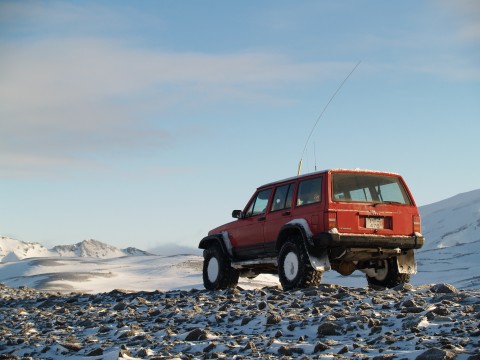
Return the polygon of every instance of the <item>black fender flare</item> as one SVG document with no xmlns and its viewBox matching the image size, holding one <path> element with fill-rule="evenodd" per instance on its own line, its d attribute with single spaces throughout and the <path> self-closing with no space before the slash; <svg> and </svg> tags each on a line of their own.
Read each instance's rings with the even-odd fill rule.
<svg viewBox="0 0 480 360">
<path fill-rule="evenodd" d="M 225 255 L 230 259 L 232 259 L 232 254 L 230 249 L 230 252 L 226 244 L 226 241 L 230 242 L 229 241 L 228 236 L 226 240 L 224 234 L 220 233 L 219 234 L 215 234 L 209 235 L 203 238 L 200 242 L 198 248 L 202 249 L 206 249 L 212 246 L 216 245 L 220 246 L 220 247 Z"/>
<path fill-rule="evenodd" d="M 295 233 L 300 233 L 304 244 L 307 251 L 309 251 L 313 244 L 311 237 L 308 236 L 309 228 L 308 230 L 299 222 L 291 222 L 282 226 L 280 230 L 277 238 L 276 247 L 278 253 L 285 242 L 286 242 L 290 234 Z"/>
<path fill-rule="evenodd" d="M 313 235 L 307 221 L 303 219 L 297 219 L 284 225 L 281 229 L 277 238 L 276 247 L 277 253 L 279 253 L 281 248 L 292 233 L 300 233 L 308 256 L 312 267 L 320 271 L 327 271 L 331 269 L 331 266 L 329 261 L 328 252 L 323 249 L 315 248 L 313 240 Z"/>
</svg>

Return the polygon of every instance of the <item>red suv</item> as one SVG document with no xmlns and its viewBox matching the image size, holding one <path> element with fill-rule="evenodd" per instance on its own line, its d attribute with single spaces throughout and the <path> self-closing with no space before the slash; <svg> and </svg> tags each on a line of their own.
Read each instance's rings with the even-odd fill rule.
<svg viewBox="0 0 480 360">
<path fill-rule="evenodd" d="M 203 280 L 205 288 L 210 290 L 223 289 L 236 286 L 239 276 L 254 277 L 261 273 L 277 273 L 284 290 L 319 285 L 323 272 L 333 269 L 343 275 L 349 275 L 356 270 L 364 271 L 369 284 L 375 286 L 390 287 L 409 282 L 411 274 L 417 273 L 413 250 L 423 247 L 424 242 L 419 213 L 412 196 L 401 176 L 393 173 L 362 170 L 328 170 L 287 179 L 264 185 L 258 188 L 243 210 L 234 210 L 232 216 L 237 220 L 214 229 L 200 242 L 199 248 L 204 249 Z"/>
</svg>

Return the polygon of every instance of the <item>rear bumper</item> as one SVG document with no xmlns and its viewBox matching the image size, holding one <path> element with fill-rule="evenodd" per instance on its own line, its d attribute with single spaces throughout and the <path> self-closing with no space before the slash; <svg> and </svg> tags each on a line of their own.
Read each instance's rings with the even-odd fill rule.
<svg viewBox="0 0 480 360">
<path fill-rule="evenodd" d="M 422 234 L 417 233 L 411 236 L 387 236 L 377 235 L 357 234 L 353 234 L 329 232 L 314 234 L 312 240 L 315 248 L 330 248 L 334 247 L 351 248 L 376 248 L 393 249 L 397 248 L 404 249 L 420 249 L 424 244 L 425 239 Z"/>
</svg>

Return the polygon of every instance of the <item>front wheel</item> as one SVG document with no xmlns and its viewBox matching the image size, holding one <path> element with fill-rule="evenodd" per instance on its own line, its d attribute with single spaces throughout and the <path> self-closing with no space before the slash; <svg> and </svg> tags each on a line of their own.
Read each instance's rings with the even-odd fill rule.
<svg viewBox="0 0 480 360">
<path fill-rule="evenodd" d="M 409 283 L 410 279 L 410 274 L 399 273 L 397 261 L 397 257 L 394 257 L 383 261 L 383 267 L 375 270 L 375 275 L 373 276 L 366 275 L 367 281 L 370 286 L 377 287 L 381 287 L 392 288 L 398 285 L 402 284 Z"/>
<path fill-rule="evenodd" d="M 203 277 L 204 287 L 208 290 L 218 290 L 232 288 L 238 284 L 239 274 L 237 270 L 231 267 L 231 262 L 218 245 L 213 245 L 204 250 Z"/>
<path fill-rule="evenodd" d="M 281 283 L 284 290 L 289 290 L 297 288 L 302 288 L 320 285 L 322 274 L 320 271 L 316 271 L 311 265 L 305 248 L 300 237 L 296 236 L 287 240 L 287 242 L 281 247 L 278 259 L 278 270 L 280 283 Z"/>
</svg>

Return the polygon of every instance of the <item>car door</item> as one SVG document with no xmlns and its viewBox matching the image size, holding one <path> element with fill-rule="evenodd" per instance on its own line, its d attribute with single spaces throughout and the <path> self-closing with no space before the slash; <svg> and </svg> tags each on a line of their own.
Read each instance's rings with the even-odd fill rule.
<svg viewBox="0 0 480 360">
<path fill-rule="evenodd" d="M 275 188 L 271 203 L 265 224 L 264 231 L 264 240 L 266 256 L 277 256 L 276 246 L 276 242 L 281 228 L 292 219 L 291 210 L 294 190 L 295 188 L 295 182 L 280 185 Z"/>
<path fill-rule="evenodd" d="M 243 218 L 239 219 L 238 226 L 233 231 L 232 237 L 235 239 L 235 252 L 238 258 L 243 259 L 256 258 L 264 256 L 265 251 L 264 246 L 264 229 L 266 217 L 266 213 L 269 205 L 272 188 L 269 188 L 258 191 L 252 198 L 246 209 Z"/>
</svg>

